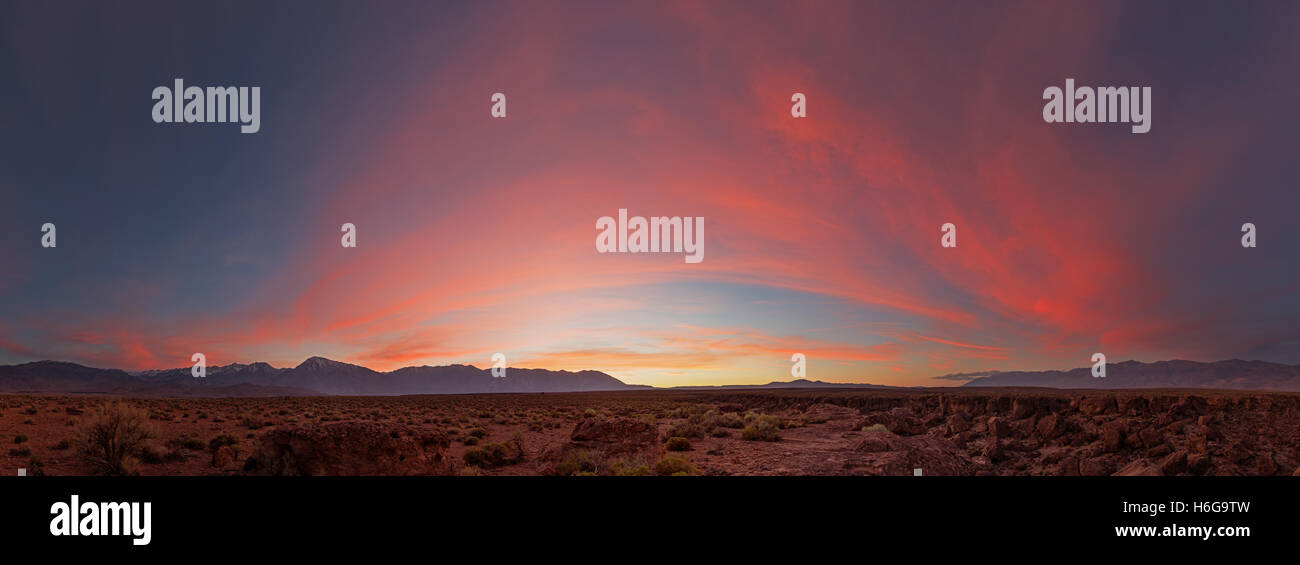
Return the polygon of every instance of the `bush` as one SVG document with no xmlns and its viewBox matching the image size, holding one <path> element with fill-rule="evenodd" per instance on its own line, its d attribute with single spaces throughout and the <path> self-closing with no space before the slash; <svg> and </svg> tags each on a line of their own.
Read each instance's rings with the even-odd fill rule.
<svg viewBox="0 0 1300 565">
<path fill-rule="evenodd" d="M 670 451 L 686 451 L 691 450 L 691 445 L 690 440 L 684 437 L 670 437 L 666 443 L 666 449 Z"/>
<path fill-rule="evenodd" d="M 238 444 L 239 440 L 233 436 L 228 434 L 222 434 L 215 437 L 209 442 L 208 446 L 211 451 L 216 452 L 220 447 L 227 446 L 234 446 Z"/>
<path fill-rule="evenodd" d="M 694 423 L 687 421 L 675 423 L 669 428 L 668 433 L 670 437 L 693 438 L 697 439 L 705 437 L 708 431 L 704 426 L 698 423 Z"/>
<path fill-rule="evenodd" d="M 20 444 L 28 441 L 28 437 L 24 435 L 15 435 L 13 442 L 15 444 Z"/>
<path fill-rule="evenodd" d="M 749 441 L 764 441 L 775 442 L 781 439 L 777 431 L 781 428 L 781 418 L 769 415 L 762 415 L 753 420 L 753 423 L 746 427 L 742 432 L 742 439 Z"/>
<path fill-rule="evenodd" d="M 682 458 L 673 456 L 660 459 L 654 466 L 654 470 L 657 475 L 666 476 L 674 476 L 691 475 L 696 473 L 696 468 L 689 462 Z"/>
<path fill-rule="evenodd" d="M 722 413 L 711 411 L 706 414 L 705 421 L 708 426 L 715 427 L 739 429 L 745 427 L 745 419 L 739 414 L 734 412 Z"/>
<path fill-rule="evenodd" d="M 603 462 L 599 454 L 594 451 L 588 450 L 577 450 L 568 454 L 556 467 L 556 473 L 560 475 L 593 475 L 598 473 L 601 467 Z"/>
<path fill-rule="evenodd" d="M 610 474 L 617 476 L 646 476 L 652 474 L 650 467 L 644 461 L 621 459 L 613 462 L 610 466 Z"/>
<path fill-rule="evenodd" d="M 81 456 L 96 471 L 108 474 L 129 474 L 133 469 L 134 460 L 146 440 L 154 436 L 147 426 L 147 414 L 120 401 L 103 407 L 97 414 L 93 416 L 82 431 L 79 443 Z"/>
<path fill-rule="evenodd" d="M 516 463 L 523 459 L 523 450 L 517 438 L 506 443 L 489 443 L 481 447 L 467 450 L 462 457 L 466 464 L 483 468 L 499 467 Z"/>
</svg>

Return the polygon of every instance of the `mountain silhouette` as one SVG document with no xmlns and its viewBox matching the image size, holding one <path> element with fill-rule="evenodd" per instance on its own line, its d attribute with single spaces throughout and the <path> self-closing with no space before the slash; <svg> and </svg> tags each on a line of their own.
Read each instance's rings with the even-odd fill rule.
<svg viewBox="0 0 1300 565">
<path fill-rule="evenodd" d="M 1300 365 L 1289 365 L 1259 361 L 1247 361 L 1233 359 L 1209 363 L 1181 360 L 1175 360 L 1146 363 L 1134 361 L 1107 364 L 1105 378 L 1093 378 L 1090 366 L 1066 371 L 1012 372 L 999 372 L 972 379 L 962 386 L 969 387 L 1044 387 L 1078 389 L 1179 388 L 1195 388 L 1253 390 L 1300 391 Z"/>
<path fill-rule="evenodd" d="M 46 361 L 0 366 L 0 392 L 79 393 L 222 396 L 368 395 L 447 394 L 602 391 L 646 388 L 627 384 L 603 372 L 587 370 L 578 372 L 510 368 L 502 378 L 493 377 L 490 370 L 462 365 L 408 367 L 381 373 L 363 366 L 312 356 L 293 368 L 276 368 L 266 363 L 236 364 L 206 367 L 206 378 L 194 378 L 190 367 L 135 372 L 87 367 L 73 363 Z"/>
</svg>

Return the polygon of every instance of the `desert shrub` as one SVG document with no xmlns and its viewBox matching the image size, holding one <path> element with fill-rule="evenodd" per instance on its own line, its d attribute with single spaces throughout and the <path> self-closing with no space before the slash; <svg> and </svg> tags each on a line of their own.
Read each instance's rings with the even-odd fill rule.
<svg viewBox="0 0 1300 565">
<path fill-rule="evenodd" d="M 684 437 L 670 437 L 666 443 L 666 449 L 670 451 L 687 451 L 691 449 L 691 445 L 690 440 Z"/>
<path fill-rule="evenodd" d="M 29 456 L 31 454 L 30 449 L 26 447 L 18 448 L 10 449 L 8 452 L 10 456 L 19 457 Z"/>
<path fill-rule="evenodd" d="M 13 442 L 15 444 L 20 444 L 28 441 L 28 436 L 19 434 L 15 436 Z"/>
<path fill-rule="evenodd" d="M 781 440 L 778 431 L 781 427 L 781 418 L 769 415 L 762 415 L 757 418 L 748 426 L 743 429 L 742 434 L 742 439 L 749 441 L 767 441 L 772 442 Z"/>
<path fill-rule="evenodd" d="M 208 446 L 209 449 L 215 452 L 221 447 L 226 446 L 233 446 L 238 444 L 239 440 L 234 436 L 227 434 L 220 434 L 209 441 Z"/>
<path fill-rule="evenodd" d="M 668 418 L 690 418 L 693 416 L 701 416 L 708 410 L 706 407 L 699 405 L 681 405 L 674 408 L 668 412 Z"/>
<path fill-rule="evenodd" d="M 489 468 L 509 465 L 519 462 L 523 457 L 522 449 L 518 441 L 513 440 L 506 443 L 488 443 L 481 447 L 471 449 L 466 451 L 462 458 L 466 464 L 483 468 Z"/>
<path fill-rule="evenodd" d="M 663 476 L 678 476 L 696 474 L 696 468 L 688 461 L 680 457 L 670 456 L 662 459 L 655 463 L 654 468 L 655 474 Z"/>
<path fill-rule="evenodd" d="M 702 424 L 685 421 L 674 424 L 669 428 L 668 433 L 669 437 L 678 437 L 695 439 L 704 438 L 708 431 Z"/>
<path fill-rule="evenodd" d="M 705 421 L 706 425 L 716 428 L 717 427 L 739 429 L 745 426 L 745 420 L 740 414 L 733 412 L 723 413 L 711 411 L 706 414 Z"/>
<path fill-rule="evenodd" d="M 470 446 L 474 446 L 480 443 L 480 438 L 476 436 L 468 435 L 470 436 L 465 436 L 462 440 L 463 445 Z"/>
<path fill-rule="evenodd" d="M 589 450 L 575 450 L 567 455 L 556 467 L 556 473 L 563 475 L 591 475 L 596 474 L 600 471 L 603 462 L 600 456 L 597 452 Z"/>
<path fill-rule="evenodd" d="M 611 463 L 609 467 L 609 474 L 616 476 L 647 476 L 652 474 L 650 467 L 642 460 L 619 459 Z"/>
<path fill-rule="evenodd" d="M 872 425 L 863 427 L 861 431 L 868 432 L 888 432 L 888 428 L 882 424 L 877 423 Z"/>
<path fill-rule="evenodd" d="M 485 429 L 480 427 L 478 428 L 474 428 L 468 431 L 467 435 L 481 439 L 486 438 L 489 432 Z"/>
<path fill-rule="evenodd" d="M 96 471 L 108 474 L 127 474 L 132 471 L 134 461 L 145 441 L 154 436 L 147 426 L 147 414 L 120 401 L 103 407 L 98 413 L 94 415 L 83 429 L 79 441 L 81 457 Z"/>
<path fill-rule="evenodd" d="M 72 448 L 72 440 L 68 438 L 64 438 L 50 448 L 56 450 L 66 450 Z"/>
</svg>

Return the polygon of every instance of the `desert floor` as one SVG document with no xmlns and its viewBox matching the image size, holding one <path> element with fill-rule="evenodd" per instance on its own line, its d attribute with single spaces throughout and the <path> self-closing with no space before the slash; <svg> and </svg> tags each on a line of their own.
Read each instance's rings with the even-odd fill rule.
<svg viewBox="0 0 1300 565">
<path fill-rule="evenodd" d="M 318 475 L 440 474 L 449 475 L 911 475 L 919 468 L 924 475 L 1290 475 L 1300 472 L 1300 393 L 1181 391 L 1056 391 L 1037 389 L 802 390 L 648 391 L 596 393 L 381 397 L 198 398 L 0 395 L 0 466 L 6 474 L 82 475 L 109 472 L 149 475 L 313 474 Z M 93 464 L 87 453 L 104 455 L 93 434 L 115 431 L 105 414 L 119 415 L 118 426 L 133 425 L 147 438 L 127 446 L 115 471 Z"/>
</svg>

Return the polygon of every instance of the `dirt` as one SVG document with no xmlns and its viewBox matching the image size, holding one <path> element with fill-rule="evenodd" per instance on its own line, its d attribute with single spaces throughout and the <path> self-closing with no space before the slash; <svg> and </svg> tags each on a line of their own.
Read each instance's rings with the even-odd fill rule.
<svg viewBox="0 0 1300 565">
<path fill-rule="evenodd" d="M 0 463 L 6 474 L 82 475 L 100 471 L 83 457 L 87 434 L 104 409 L 128 406 L 150 438 L 132 449 L 119 472 L 146 475 L 336 474 L 347 475 L 568 475 L 572 474 L 827 475 L 965 475 L 1292 475 L 1300 472 L 1300 394 L 1163 390 L 1121 391 L 982 389 L 854 390 L 652 391 L 605 393 L 469 395 L 382 397 L 196 398 L 111 398 L 99 396 L 0 396 Z"/>
</svg>

